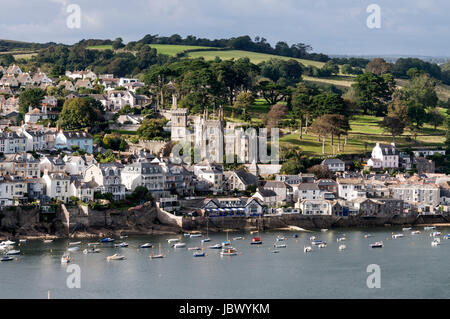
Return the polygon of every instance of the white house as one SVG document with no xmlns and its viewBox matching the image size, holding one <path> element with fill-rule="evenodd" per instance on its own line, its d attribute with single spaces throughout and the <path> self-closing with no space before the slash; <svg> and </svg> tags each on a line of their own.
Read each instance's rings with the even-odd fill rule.
<svg viewBox="0 0 450 319">
<path fill-rule="evenodd" d="M 70 177 L 63 173 L 50 173 L 45 169 L 42 179 L 45 184 L 46 195 L 51 199 L 59 200 L 66 203 L 69 199 L 70 195 Z"/>
<path fill-rule="evenodd" d="M 164 190 L 165 184 L 165 175 L 161 166 L 157 164 L 145 162 L 138 161 L 126 166 L 121 170 L 121 176 L 122 182 L 128 190 L 134 190 L 138 186 L 142 186 L 146 187 L 150 192 L 151 190 L 153 196 L 157 198 Z"/>
<path fill-rule="evenodd" d="M 395 143 L 390 144 L 383 144 L 377 143 L 375 147 L 373 148 L 371 157 L 368 161 L 368 166 L 376 169 L 395 168 L 399 168 L 399 153 L 396 147 Z"/>
<path fill-rule="evenodd" d="M 365 197 L 366 192 L 365 191 L 364 183 L 363 183 L 362 179 L 356 178 L 339 178 L 337 179 L 338 187 L 338 196 L 347 200 L 351 200 L 360 197 Z"/>
<path fill-rule="evenodd" d="M 345 171 L 345 162 L 339 159 L 335 158 L 329 158 L 331 159 L 326 159 L 322 161 L 321 165 L 327 166 L 330 171 L 335 172 L 341 172 Z"/>
<path fill-rule="evenodd" d="M 85 172 L 83 182 L 89 182 L 94 181 L 98 185 L 97 190 L 103 193 L 112 193 L 114 200 L 120 200 L 125 198 L 125 185 L 122 184 L 121 179 L 121 172 L 123 165 L 116 163 L 107 163 L 105 164 L 95 164 L 91 165 L 87 168 Z"/>
</svg>

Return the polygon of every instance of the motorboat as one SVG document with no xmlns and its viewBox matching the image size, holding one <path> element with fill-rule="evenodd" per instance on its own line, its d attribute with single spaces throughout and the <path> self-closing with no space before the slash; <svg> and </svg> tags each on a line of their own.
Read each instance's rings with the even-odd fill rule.
<svg viewBox="0 0 450 319">
<path fill-rule="evenodd" d="M 44 238 L 43 243 L 52 243 L 53 241 L 53 239 L 45 239 Z"/>
<path fill-rule="evenodd" d="M 222 249 L 222 245 L 220 244 L 216 244 L 208 247 L 211 249 Z"/>
<path fill-rule="evenodd" d="M 287 245 L 283 243 L 281 244 L 274 244 L 274 247 L 277 248 L 286 248 L 287 246 Z"/>
<path fill-rule="evenodd" d="M 318 248 L 323 248 L 327 247 L 327 244 L 325 243 L 320 243 L 318 246 Z"/>
<path fill-rule="evenodd" d="M 432 237 L 437 237 L 442 235 L 442 233 L 440 232 L 433 232 L 429 235 Z"/>
<path fill-rule="evenodd" d="M 402 238 L 405 236 L 402 234 L 393 234 L 392 237 L 393 239 L 397 239 Z"/>
<path fill-rule="evenodd" d="M 322 244 L 326 244 L 324 245 L 328 244 L 324 241 L 320 240 L 314 240 L 310 242 L 312 243 L 310 244 L 318 246 Z"/>
<path fill-rule="evenodd" d="M 115 254 L 111 256 L 109 256 L 108 255 L 107 260 L 122 260 L 126 259 L 126 257 L 122 255 Z"/>
<path fill-rule="evenodd" d="M 371 248 L 383 248 L 384 246 L 383 242 L 381 241 L 377 242 L 376 242 L 372 244 L 370 244 Z"/>
<path fill-rule="evenodd" d="M 251 242 L 249 243 L 252 245 L 261 245 L 262 243 L 261 238 L 259 237 L 253 237 Z"/>
<path fill-rule="evenodd" d="M 186 243 L 175 243 L 173 246 L 173 248 L 182 248 L 186 247 Z"/>
<path fill-rule="evenodd" d="M 212 240 L 209 238 L 205 238 L 201 240 L 202 243 L 209 242 Z"/>
<path fill-rule="evenodd" d="M 316 236 L 311 236 L 310 239 L 310 241 L 312 241 L 316 240 Z"/>
<path fill-rule="evenodd" d="M 124 239 L 128 238 L 128 235 L 122 235 L 121 234 L 120 239 Z"/>
<path fill-rule="evenodd" d="M 294 238 L 298 238 L 299 237 L 298 234 L 294 234 L 293 237 Z"/>
<path fill-rule="evenodd" d="M 403 230 L 401 231 L 408 231 L 412 229 L 411 227 L 406 227 L 401 229 Z"/>
<path fill-rule="evenodd" d="M 69 244 L 67 245 L 72 246 L 76 246 L 81 245 L 81 241 L 77 241 L 79 242 L 69 242 Z"/>
<path fill-rule="evenodd" d="M 346 245 L 342 244 L 343 245 L 340 245 L 338 249 L 341 251 L 346 249 L 347 248 Z"/>
<path fill-rule="evenodd" d="M 183 236 L 186 237 L 190 237 L 191 234 L 189 233 L 184 233 Z"/>
<path fill-rule="evenodd" d="M 26 243 L 27 241 L 27 239 L 20 239 L 19 242 L 22 243 Z"/>
<path fill-rule="evenodd" d="M 67 251 L 72 252 L 79 251 L 80 249 L 80 247 L 79 246 L 75 246 L 73 247 L 69 247 L 67 250 Z"/>
<path fill-rule="evenodd" d="M 14 258 L 9 256 L 2 256 L 0 259 L 1 262 L 6 261 L 10 261 L 14 260 Z"/>
<path fill-rule="evenodd" d="M 191 251 L 198 251 L 203 249 L 200 247 L 189 247 L 188 250 Z"/>
<path fill-rule="evenodd" d="M 275 253 L 280 253 L 280 250 L 273 250 L 272 253 L 277 254 Z"/>
<path fill-rule="evenodd" d="M 287 239 L 287 238 L 283 236 L 278 236 L 276 239 L 276 241 L 280 242 L 288 240 Z"/>
<path fill-rule="evenodd" d="M 450 234 L 446 234 L 444 237 L 444 239 L 450 239 Z"/>
<path fill-rule="evenodd" d="M 421 232 L 417 230 L 416 231 L 412 231 L 411 234 L 414 235 L 421 234 Z"/>
<path fill-rule="evenodd" d="M 72 261 L 72 258 L 68 255 L 63 255 L 61 258 L 61 263 L 63 264 L 68 263 Z"/>
<path fill-rule="evenodd" d="M 104 238 L 99 241 L 101 243 L 107 243 L 114 242 L 114 239 L 107 237 L 108 238 Z"/>
<path fill-rule="evenodd" d="M 0 243 L 0 245 L 11 246 L 16 244 L 15 242 L 8 240 L 6 241 L 4 241 Z"/>
<path fill-rule="evenodd" d="M 436 238 L 432 241 L 431 246 L 437 246 L 441 244 L 439 243 L 441 243 L 439 238 Z"/>
<path fill-rule="evenodd" d="M 18 255 L 20 254 L 20 250 L 9 250 L 4 253 L 7 255 Z"/>
<path fill-rule="evenodd" d="M 138 247 L 141 248 L 152 248 L 153 246 L 153 245 L 149 243 L 144 243 L 146 244 L 142 244 Z"/>
<path fill-rule="evenodd" d="M 175 243 L 179 242 L 179 239 L 177 238 L 171 238 L 173 239 L 168 239 L 168 243 L 170 244 L 171 243 Z"/>
<path fill-rule="evenodd" d="M 151 259 L 160 259 L 165 258 L 165 255 L 161 254 L 161 243 L 159 243 L 159 252 L 158 254 L 154 254 L 153 247 L 152 248 L 152 254 L 148 257 Z"/>
<path fill-rule="evenodd" d="M 87 249 L 84 249 L 83 252 L 84 254 L 93 253 L 100 253 L 101 250 L 97 248 L 91 248 Z"/>
<path fill-rule="evenodd" d="M 118 248 L 125 248 L 129 246 L 128 243 L 124 242 L 119 243 L 115 244 L 115 247 Z"/>
<path fill-rule="evenodd" d="M 196 251 L 198 252 L 194 252 L 193 255 L 195 257 L 205 257 L 206 255 L 207 254 L 203 251 Z"/>
<path fill-rule="evenodd" d="M 221 252 L 220 253 L 221 256 L 234 256 L 238 255 L 238 251 L 234 248 L 233 247 L 229 247 L 227 248 L 223 248 Z"/>
<path fill-rule="evenodd" d="M 437 228 L 434 226 L 426 226 L 422 229 L 427 230 L 434 230 Z"/>
<path fill-rule="evenodd" d="M 192 233 L 194 234 L 190 234 L 190 238 L 193 238 L 202 237 L 202 234 L 200 233 Z"/>
<path fill-rule="evenodd" d="M 231 244 L 231 242 L 229 241 L 224 241 L 223 243 L 222 241 L 222 246 L 230 246 Z"/>
<path fill-rule="evenodd" d="M 347 240 L 346 239 L 346 237 L 339 237 L 341 238 L 337 238 L 336 241 L 339 242 Z"/>
<path fill-rule="evenodd" d="M 311 252 L 313 251 L 312 247 L 310 246 L 305 246 L 304 249 L 304 253 Z"/>
</svg>

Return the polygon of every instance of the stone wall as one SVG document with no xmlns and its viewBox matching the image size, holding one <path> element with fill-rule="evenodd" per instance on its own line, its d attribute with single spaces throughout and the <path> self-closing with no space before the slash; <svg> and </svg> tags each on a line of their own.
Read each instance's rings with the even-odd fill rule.
<svg viewBox="0 0 450 319">
<path fill-rule="evenodd" d="M 168 142 L 164 141 L 152 141 L 142 140 L 137 144 L 129 143 L 129 151 L 135 153 L 133 152 L 138 152 L 144 149 L 145 149 L 149 150 L 151 154 L 158 155 Z"/>
</svg>

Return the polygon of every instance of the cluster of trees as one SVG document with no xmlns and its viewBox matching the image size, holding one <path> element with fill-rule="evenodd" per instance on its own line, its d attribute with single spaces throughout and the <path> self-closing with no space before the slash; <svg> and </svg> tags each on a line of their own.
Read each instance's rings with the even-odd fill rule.
<svg viewBox="0 0 450 319">
<path fill-rule="evenodd" d="M 103 110 L 102 104 L 98 101 L 90 97 L 75 97 L 77 98 L 67 99 L 65 102 L 61 111 L 59 120 L 62 128 L 69 130 L 77 130 L 89 127 L 93 127 L 97 122 L 102 120 Z"/>
<path fill-rule="evenodd" d="M 289 46 L 286 42 L 282 41 L 277 42 L 274 47 L 263 37 L 258 36 L 253 40 L 248 35 L 226 39 L 217 39 L 213 40 L 202 38 L 198 38 L 192 35 L 188 35 L 186 38 L 182 38 L 179 34 L 175 34 L 169 37 L 161 37 L 157 35 L 152 35 L 148 34 L 135 43 L 150 44 L 173 44 L 182 45 L 203 46 L 241 50 L 278 55 L 296 58 L 301 58 L 325 62 L 329 60 L 328 55 L 317 53 L 312 53 L 312 46 L 302 43 L 293 44 Z"/>
</svg>

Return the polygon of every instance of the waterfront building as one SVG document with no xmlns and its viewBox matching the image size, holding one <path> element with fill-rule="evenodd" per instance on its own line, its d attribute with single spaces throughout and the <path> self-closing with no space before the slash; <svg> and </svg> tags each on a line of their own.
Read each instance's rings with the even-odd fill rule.
<svg viewBox="0 0 450 319">
<path fill-rule="evenodd" d="M 233 171 L 225 171 L 224 174 L 227 184 L 229 192 L 235 190 L 242 191 L 246 191 L 249 186 L 256 186 L 258 181 L 256 176 L 243 169 Z"/>
<path fill-rule="evenodd" d="M 121 179 L 121 170 L 123 169 L 123 165 L 118 163 L 114 163 L 98 164 L 93 164 L 88 167 L 85 171 L 83 182 L 89 182 L 94 181 L 98 185 L 96 191 L 100 191 L 102 193 L 111 193 L 114 200 L 120 200 L 125 198 L 125 185 L 122 184 Z"/>
</svg>

